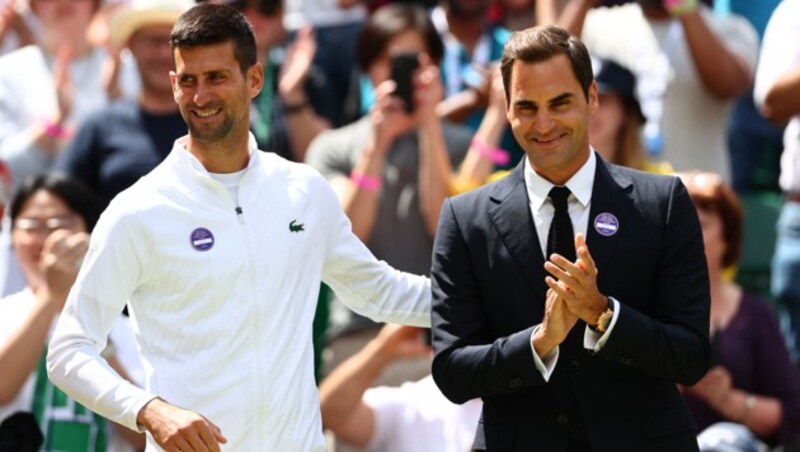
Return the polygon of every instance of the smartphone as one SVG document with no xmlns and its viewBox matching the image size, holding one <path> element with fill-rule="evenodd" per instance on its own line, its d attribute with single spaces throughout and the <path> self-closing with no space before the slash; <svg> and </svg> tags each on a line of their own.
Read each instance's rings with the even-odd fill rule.
<svg viewBox="0 0 800 452">
<path fill-rule="evenodd" d="M 413 97 L 413 84 L 412 77 L 414 72 L 419 66 L 418 53 L 401 53 L 391 56 L 391 78 L 396 82 L 396 88 L 393 95 L 398 97 L 403 101 L 405 110 L 409 113 L 414 110 Z"/>
</svg>

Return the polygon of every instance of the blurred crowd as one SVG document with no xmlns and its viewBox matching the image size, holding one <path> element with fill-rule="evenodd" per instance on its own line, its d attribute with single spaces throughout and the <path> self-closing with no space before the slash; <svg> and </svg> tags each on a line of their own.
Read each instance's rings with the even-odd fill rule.
<svg viewBox="0 0 800 452">
<path fill-rule="evenodd" d="M 515 30 L 553 23 L 580 37 L 591 52 L 601 105 L 588 130 L 592 146 L 606 161 L 648 172 L 679 175 L 696 205 L 703 233 L 711 287 L 711 338 L 715 357 L 709 372 L 696 386 L 679 388 L 695 420 L 701 450 L 800 450 L 800 0 L 370 0 L 208 0 L 228 3 L 240 10 L 252 25 L 264 74 L 264 89 L 251 101 L 250 130 L 260 149 L 314 167 L 331 183 L 357 235 L 378 258 L 401 270 L 427 276 L 439 213 L 445 198 L 502 178 L 525 157 L 505 119 L 507 98 L 498 66 L 503 46 Z M 65 396 L 48 381 L 42 364 L 47 338 L 78 270 L 72 263 L 86 252 L 92 227 L 110 200 L 160 163 L 187 128 L 172 94 L 170 32 L 175 19 L 194 4 L 191 0 L 0 0 L 0 253 L 0 450 L 58 450 L 138 450 L 144 446 L 142 434 L 111 425 Z M 317 309 L 314 337 L 323 421 L 333 450 L 469 451 L 482 406 L 478 399 L 458 406 L 445 399 L 430 379 L 430 344 L 423 329 L 377 324 L 350 311 L 323 286 Z M 123 312 L 106 350 L 117 371 L 135 384 L 143 384 L 130 321 Z"/>
</svg>

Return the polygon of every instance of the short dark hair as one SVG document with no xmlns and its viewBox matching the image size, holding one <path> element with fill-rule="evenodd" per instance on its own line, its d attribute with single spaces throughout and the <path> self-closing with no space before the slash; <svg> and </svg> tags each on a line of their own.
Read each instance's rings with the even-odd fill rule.
<svg viewBox="0 0 800 452">
<path fill-rule="evenodd" d="M 569 58 L 574 74 L 580 85 L 586 98 L 593 80 L 593 74 L 590 56 L 584 44 L 577 38 L 569 34 L 565 29 L 552 25 L 544 25 L 530 28 L 514 33 L 505 45 L 501 60 L 501 71 L 507 100 L 511 101 L 509 92 L 513 65 L 518 60 L 527 63 L 539 63 L 559 55 L 564 55 Z"/>
<path fill-rule="evenodd" d="M 174 60 L 174 49 L 179 48 L 189 48 L 198 46 L 221 44 L 231 40 L 234 45 L 234 55 L 238 62 L 243 74 L 257 62 L 257 54 L 255 38 L 249 23 L 243 15 L 234 7 L 222 4 L 202 3 L 193 7 L 180 16 L 174 25 L 170 40 Z"/>
<path fill-rule="evenodd" d="M 356 58 L 361 70 L 365 72 L 386 50 L 391 39 L 398 35 L 407 31 L 417 31 L 422 35 L 427 47 L 428 55 L 435 64 L 439 64 L 444 54 L 444 45 L 426 10 L 418 5 L 402 3 L 390 3 L 378 9 L 368 18 L 359 35 L 356 47 Z"/>
<path fill-rule="evenodd" d="M 12 225 L 21 213 L 24 205 L 38 191 L 43 190 L 57 197 L 65 203 L 69 209 L 81 217 L 86 225 L 88 231 L 92 231 L 101 213 L 100 201 L 95 193 L 80 181 L 68 175 L 57 173 L 50 173 L 42 175 L 34 175 L 27 177 L 17 189 L 14 194 L 9 205 L 9 212 Z"/>
<path fill-rule="evenodd" d="M 731 187 L 725 182 L 719 174 L 693 170 L 678 173 L 697 209 L 718 215 L 721 220 L 726 250 L 722 258 L 722 267 L 726 268 L 738 263 L 741 253 L 742 246 L 743 210 L 738 197 Z"/>
</svg>

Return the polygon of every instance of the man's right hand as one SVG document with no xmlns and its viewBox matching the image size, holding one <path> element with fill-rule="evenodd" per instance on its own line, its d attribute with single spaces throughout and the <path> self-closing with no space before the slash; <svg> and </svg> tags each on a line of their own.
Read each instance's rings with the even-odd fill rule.
<svg viewBox="0 0 800 452">
<path fill-rule="evenodd" d="M 535 351 L 540 358 L 547 356 L 560 344 L 565 340 L 571 330 L 577 322 L 578 317 L 571 313 L 567 307 L 566 303 L 557 293 L 550 289 L 547 294 L 544 316 L 541 326 L 536 332 L 533 337 L 533 343 Z"/>
<path fill-rule="evenodd" d="M 196 413 L 176 407 L 156 397 L 146 404 L 140 411 L 137 417 L 137 423 L 145 428 L 152 436 L 161 448 L 168 452 L 175 451 L 209 451 L 216 452 L 220 451 L 220 444 L 224 444 L 228 441 L 222 434 L 221 429 L 204 417 Z"/>
</svg>

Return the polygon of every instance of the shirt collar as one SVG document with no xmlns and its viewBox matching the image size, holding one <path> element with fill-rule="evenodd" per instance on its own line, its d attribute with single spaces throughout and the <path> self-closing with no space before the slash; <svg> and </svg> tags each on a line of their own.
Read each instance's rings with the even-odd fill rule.
<svg viewBox="0 0 800 452">
<path fill-rule="evenodd" d="M 187 147 L 189 136 L 186 135 L 177 139 L 174 144 L 173 151 L 177 151 L 177 154 L 180 160 L 188 164 L 197 171 L 207 174 L 208 172 L 199 160 L 189 151 Z M 248 163 L 244 170 L 246 171 L 258 164 L 260 156 L 258 149 L 256 140 L 252 132 L 248 132 L 248 155 L 249 153 Z"/>
<path fill-rule="evenodd" d="M 568 187 L 577 200 L 586 208 L 590 201 L 597 162 L 594 149 L 590 147 L 590 156 L 584 164 L 564 185 Z M 532 210 L 537 211 L 541 208 L 547 198 L 550 191 L 554 184 L 544 178 L 535 172 L 526 157 L 524 168 L 524 178 Z"/>
</svg>

